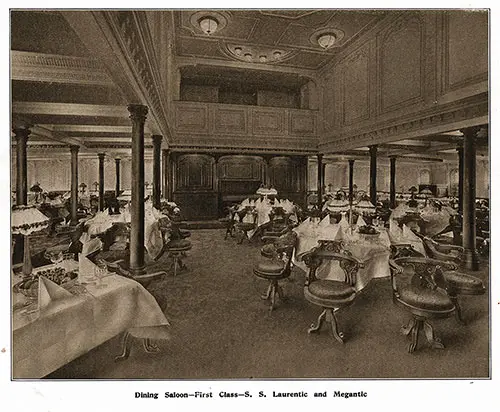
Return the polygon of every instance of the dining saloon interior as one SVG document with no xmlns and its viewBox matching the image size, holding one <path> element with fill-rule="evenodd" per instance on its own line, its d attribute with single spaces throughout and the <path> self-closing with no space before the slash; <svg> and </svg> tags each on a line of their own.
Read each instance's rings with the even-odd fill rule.
<svg viewBox="0 0 500 412">
<path fill-rule="evenodd" d="M 73 379 L 456 378 L 486 378 L 490 376 L 489 205 L 489 169 L 488 11 L 455 10 L 31 10 L 11 10 L 11 208 L 12 376 L 16 379 Z"/>
</svg>

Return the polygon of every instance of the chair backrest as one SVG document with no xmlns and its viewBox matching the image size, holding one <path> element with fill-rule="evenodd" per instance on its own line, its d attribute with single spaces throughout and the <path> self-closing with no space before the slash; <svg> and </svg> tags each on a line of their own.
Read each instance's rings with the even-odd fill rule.
<svg viewBox="0 0 500 412">
<path fill-rule="evenodd" d="M 345 272 L 345 277 L 344 281 L 351 286 L 355 285 L 358 270 L 364 266 L 363 263 L 353 256 L 345 247 L 344 243 L 341 241 L 322 241 L 319 246 L 302 255 L 302 258 L 306 265 L 309 269 L 306 280 L 305 285 L 307 287 L 313 282 L 317 280 L 316 274 L 317 270 L 325 260 L 338 261 L 341 268 Z"/>
<path fill-rule="evenodd" d="M 393 297 L 398 297 L 400 288 L 405 286 L 410 285 L 420 288 L 425 288 L 432 289 L 441 288 L 446 289 L 446 282 L 442 271 L 452 270 L 456 270 L 458 266 L 453 263 L 424 257 L 400 257 L 389 261 L 391 272 L 391 282 Z"/>
</svg>

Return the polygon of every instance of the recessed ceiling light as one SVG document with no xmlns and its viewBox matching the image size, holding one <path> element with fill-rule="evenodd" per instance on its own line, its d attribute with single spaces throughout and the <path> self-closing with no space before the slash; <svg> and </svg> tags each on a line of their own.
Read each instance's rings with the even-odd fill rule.
<svg viewBox="0 0 500 412">
<path fill-rule="evenodd" d="M 277 60 L 281 58 L 282 54 L 280 51 L 275 51 L 273 54 L 274 58 Z"/>
<path fill-rule="evenodd" d="M 245 53 L 244 57 L 247 59 L 245 60 L 252 61 L 252 54 L 250 53 Z"/>
<path fill-rule="evenodd" d="M 242 48 L 240 47 L 235 47 L 234 50 L 234 54 L 238 56 L 240 56 L 242 53 Z"/>
<path fill-rule="evenodd" d="M 267 61 L 267 56 L 263 55 L 262 55 L 260 56 L 259 57 L 259 61 L 263 63 Z"/>
<path fill-rule="evenodd" d="M 324 33 L 319 36 L 317 40 L 318 44 L 325 50 L 330 48 L 336 41 L 336 35 L 333 33 Z"/>
</svg>

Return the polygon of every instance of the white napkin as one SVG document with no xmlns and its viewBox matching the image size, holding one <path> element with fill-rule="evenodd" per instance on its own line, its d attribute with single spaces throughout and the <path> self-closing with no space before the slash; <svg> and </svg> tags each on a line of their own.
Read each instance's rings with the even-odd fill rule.
<svg viewBox="0 0 500 412">
<path fill-rule="evenodd" d="M 318 226 L 325 227 L 330 225 L 330 216 L 328 215 L 326 215 L 321 221 Z"/>
<path fill-rule="evenodd" d="M 357 221 L 356 226 L 360 227 L 362 226 L 366 226 L 366 223 L 362 217 L 363 216 L 359 216 Z"/>
<path fill-rule="evenodd" d="M 73 296 L 70 292 L 48 279 L 43 276 L 39 276 L 38 302 L 38 308 L 40 311 L 48 306 L 52 302 L 59 299 L 62 299 Z"/>
<path fill-rule="evenodd" d="M 399 243 L 403 237 L 403 233 L 401 229 L 397 223 L 392 219 L 390 219 L 389 224 L 389 238 L 391 241 L 391 243 Z"/>
<path fill-rule="evenodd" d="M 405 224 L 403 225 L 402 234 L 404 239 L 407 240 L 414 240 L 418 241 L 420 240 L 409 227 Z"/>
<path fill-rule="evenodd" d="M 335 241 L 339 241 L 344 240 L 346 236 L 345 236 L 343 227 L 340 224 L 334 239 Z"/>
<path fill-rule="evenodd" d="M 89 259 L 86 257 L 90 254 L 101 249 L 102 249 L 102 243 L 100 239 L 95 238 L 82 244 L 82 251 L 79 255 L 79 262 L 78 281 L 81 283 L 86 283 L 94 277 L 94 272 L 95 264 Z"/>
</svg>

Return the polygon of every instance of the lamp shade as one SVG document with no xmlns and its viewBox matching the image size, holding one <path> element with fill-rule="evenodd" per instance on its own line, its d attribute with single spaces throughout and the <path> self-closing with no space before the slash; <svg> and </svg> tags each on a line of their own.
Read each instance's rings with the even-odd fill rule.
<svg viewBox="0 0 500 412">
<path fill-rule="evenodd" d="M 375 212 L 376 208 L 368 199 L 362 199 L 356 204 L 355 209 L 360 213 L 366 213 Z"/>
<path fill-rule="evenodd" d="M 11 229 L 13 234 L 20 234 L 27 235 L 44 229 L 48 226 L 50 219 L 41 212 L 35 206 L 15 206 L 12 211 L 11 218 Z"/>
<path fill-rule="evenodd" d="M 333 212 L 345 212 L 349 210 L 349 202 L 344 199 L 333 199 L 328 202 L 326 206 L 326 210 Z"/>
</svg>

